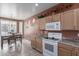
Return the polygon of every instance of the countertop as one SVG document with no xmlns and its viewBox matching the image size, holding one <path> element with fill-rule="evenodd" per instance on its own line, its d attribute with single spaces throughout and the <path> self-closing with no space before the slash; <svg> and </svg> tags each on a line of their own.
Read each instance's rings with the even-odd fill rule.
<svg viewBox="0 0 79 59">
<path fill-rule="evenodd" d="M 79 47 L 79 40 L 70 40 L 64 39 L 62 40 L 58 43 L 63 43 L 69 45 L 71 45 L 75 47 Z"/>
<path fill-rule="evenodd" d="M 71 40 L 74 38 L 61 38 L 63 39 L 59 41 L 59 43 L 63 43 L 69 45 L 71 45 L 75 47 L 79 47 L 79 39 L 75 40 Z M 42 38 L 47 38 L 47 36 L 43 36 Z M 75 37 L 75 39 L 76 39 L 76 38 Z"/>
</svg>

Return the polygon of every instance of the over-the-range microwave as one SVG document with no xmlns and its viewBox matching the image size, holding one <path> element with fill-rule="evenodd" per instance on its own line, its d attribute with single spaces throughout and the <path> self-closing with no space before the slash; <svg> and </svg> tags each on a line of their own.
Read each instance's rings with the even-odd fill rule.
<svg viewBox="0 0 79 59">
<path fill-rule="evenodd" d="M 60 30 L 60 22 L 53 22 L 49 23 L 46 23 L 45 28 L 45 30 Z"/>
</svg>

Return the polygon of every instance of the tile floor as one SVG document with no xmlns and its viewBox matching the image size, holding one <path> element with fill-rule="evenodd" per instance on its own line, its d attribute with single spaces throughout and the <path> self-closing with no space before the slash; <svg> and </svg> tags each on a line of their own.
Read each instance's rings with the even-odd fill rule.
<svg viewBox="0 0 79 59">
<path fill-rule="evenodd" d="M 0 56 L 42 56 L 42 54 L 37 51 L 33 49 L 32 50 L 31 43 L 31 42 L 25 39 L 23 39 L 23 43 L 21 48 L 21 45 L 17 45 L 15 49 L 15 45 L 14 44 L 10 46 L 13 46 L 11 48 L 7 46 L 9 45 L 6 43 L 4 45 L 4 49 L 2 51 L 0 47 Z M 18 42 L 17 41 L 17 43 L 18 43 Z M 1 45 L 0 44 L 0 46 L 1 46 Z"/>
</svg>

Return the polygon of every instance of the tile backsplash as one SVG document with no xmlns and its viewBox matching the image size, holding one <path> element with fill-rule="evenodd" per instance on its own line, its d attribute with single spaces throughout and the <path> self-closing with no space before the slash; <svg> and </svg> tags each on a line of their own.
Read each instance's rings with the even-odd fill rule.
<svg viewBox="0 0 79 59">
<path fill-rule="evenodd" d="M 79 32 L 77 31 L 64 31 L 62 32 L 63 36 L 63 37 L 68 38 L 73 38 L 70 40 L 76 40 L 77 39 L 78 41 L 79 37 Z"/>
</svg>

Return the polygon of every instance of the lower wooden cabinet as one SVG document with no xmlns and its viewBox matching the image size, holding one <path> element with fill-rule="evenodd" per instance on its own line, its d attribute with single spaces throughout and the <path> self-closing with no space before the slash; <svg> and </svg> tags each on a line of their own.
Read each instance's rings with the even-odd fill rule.
<svg viewBox="0 0 79 59">
<path fill-rule="evenodd" d="M 42 52 L 42 40 L 40 38 L 36 38 L 36 44 L 37 42 L 36 46 L 36 49 L 41 52 Z"/>
<path fill-rule="evenodd" d="M 76 56 L 76 54 L 75 47 L 70 45 L 62 44 L 64 43 L 59 43 L 58 48 L 58 55 L 61 56 Z"/>
<path fill-rule="evenodd" d="M 34 37 L 31 41 L 31 44 L 32 48 L 36 48 L 36 39 Z"/>
<path fill-rule="evenodd" d="M 71 56 L 72 55 L 71 51 L 63 48 L 59 48 L 59 56 Z"/>
<path fill-rule="evenodd" d="M 76 56 L 79 56 L 79 48 L 77 47 L 75 48 Z"/>
<path fill-rule="evenodd" d="M 31 40 L 31 44 L 32 48 L 36 49 L 37 50 L 42 53 L 42 42 L 41 38 L 36 37 Z"/>
</svg>

